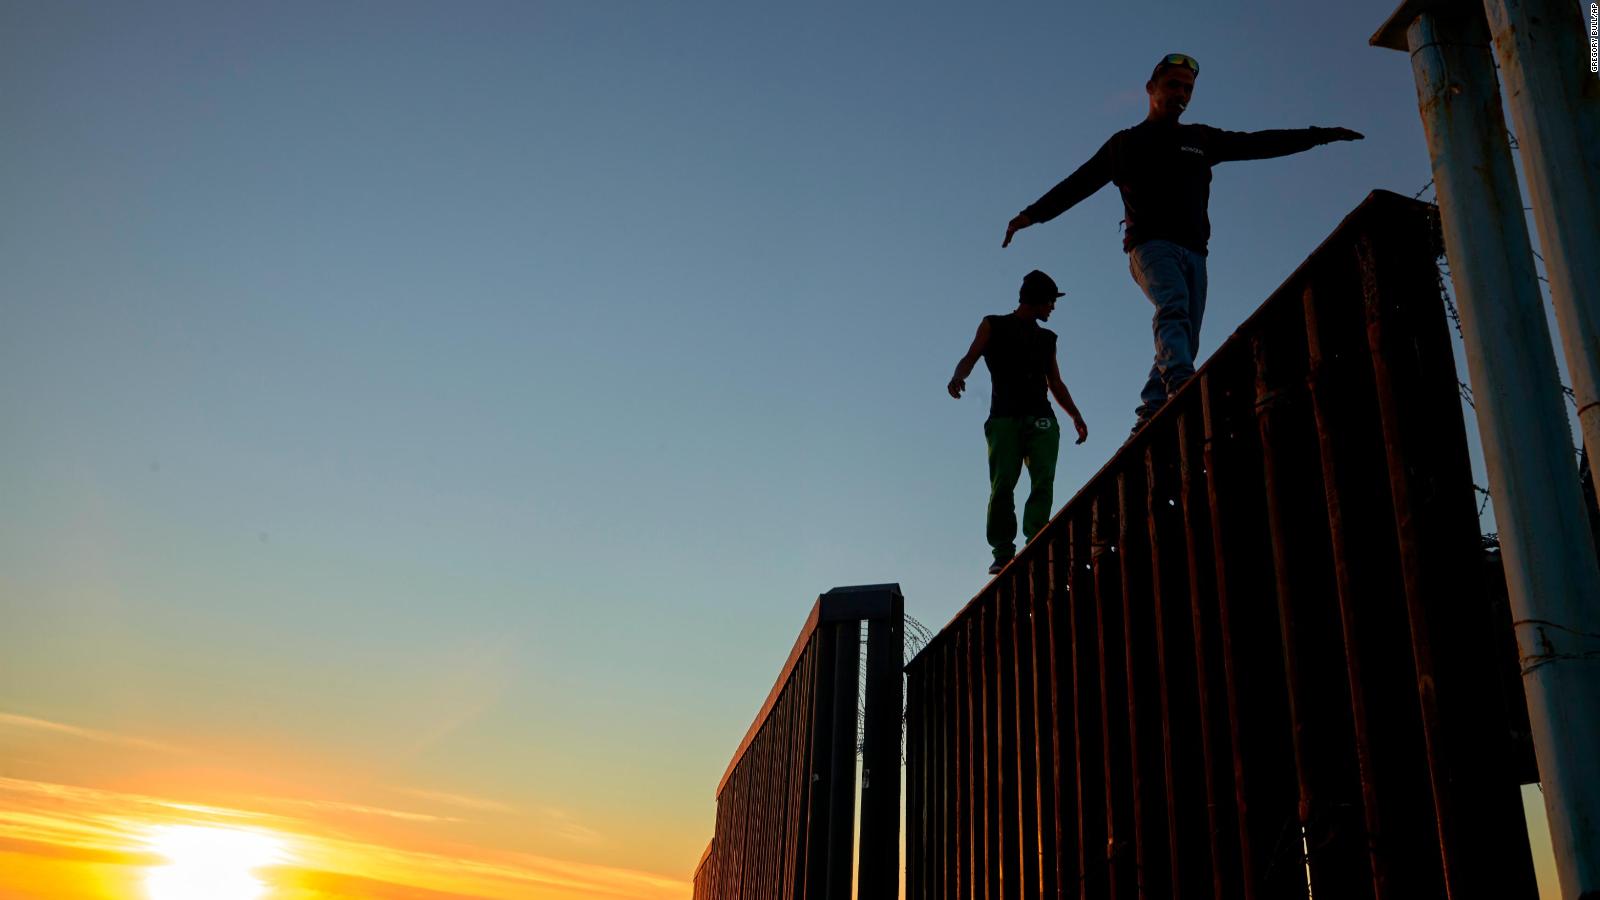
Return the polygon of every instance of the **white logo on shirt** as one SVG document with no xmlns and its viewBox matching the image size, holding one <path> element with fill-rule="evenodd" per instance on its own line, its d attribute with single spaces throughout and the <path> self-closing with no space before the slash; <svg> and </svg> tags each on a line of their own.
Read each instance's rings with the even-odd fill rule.
<svg viewBox="0 0 1600 900">
<path fill-rule="evenodd" d="M 1183 146 L 1180 148 L 1184 151 L 1193 153 L 1204 156 L 1204 152 L 1199 148 L 1191 146 Z"/>
</svg>

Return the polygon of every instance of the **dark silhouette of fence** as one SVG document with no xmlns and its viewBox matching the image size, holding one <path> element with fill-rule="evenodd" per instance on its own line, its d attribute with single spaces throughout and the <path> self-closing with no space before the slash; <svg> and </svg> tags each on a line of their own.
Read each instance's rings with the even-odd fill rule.
<svg viewBox="0 0 1600 900">
<path fill-rule="evenodd" d="M 914 900 L 1005 900 L 1036 897 L 1267 898 L 1370 898 L 1532 898 L 1536 893 L 1517 784 L 1527 754 L 1511 738 L 1521 687 L 1503 677 L 1506 646 L 1489 599 L 1465 436 L 1435 260 L 1437 249 L 1431 206 L 1375 191 L 1217 351 L 1195 378 L 1071 500 L 1050 525 L 907 666 L 907 895 Z"/>
<path fill-rule="evenodd" d="M 766 701 L 732 759 L 718 787 L 715 834 L 694 875 L 694 900 L 842 900 L 849 897 L 855 874 L 861 898 L 895 897 L 899 878 L 900 775 L 904 645 L 904 605 L 898 584 L 836 588 L 819 597 Z M 862 700 L 860 742 L 861 758 L 859 872 L 852 871 L 852 837 L 856 833 L 858 705 Z M 865 685 L 861 684 L 862 623 L 866 624 Z"/>
</svg>

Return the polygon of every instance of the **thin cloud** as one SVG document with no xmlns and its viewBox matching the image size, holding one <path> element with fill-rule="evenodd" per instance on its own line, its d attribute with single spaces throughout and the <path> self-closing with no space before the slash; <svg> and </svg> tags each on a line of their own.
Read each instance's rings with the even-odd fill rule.
<svg viewBox="0 0 1600 900">
<path fill-rule="evenodd" d="M 547 807 L 541 810 L 550 823 L 546 830 L 551 835 L 571 843 L 587 846 L 601 845 L 605 842 L 604 835 L 598 831 L 573 820 L 568 812 L 559 808 Z"/>
<path fill-rule="evenodd" d="M 0 837 L 79 846 L 127 848 L 144 827 L 153 823 L 212 824 L 234 820 L 259 826 L 292 827 L 301 824 L 299 820 L 266 813 L 177 802 L 140 794 L 71 785 L 0 777 Z"/>
<path fill-rule="evenodd" d="M 144 867 L 158 865 L 164 862 L 164 858 L 156 853 L 80 846 L 6 837 L 0 837 L 0 853 L 6 853 L 75 862 Z"/>
<path fill-rule="evenodd" d="M 420 813 L 335 801 L 325 801 L 257 796 L 252 799 L 262 803 L 292 806 L 328 812 L 349 812 L 363 815 L 383 817 L 406 821 L 428 823 L 458 823 L 466 820 L 458 818 Z"/>
<path fill-rule="evenodd" d="M 209 818 L 232 818 L 250 821 L 269 822 L 293 822 L 297 820 L 283 816 L 267 813 L 206 805 L 159 800 L 154 802 L 171 809 L 194 814 Z"/>
<path fill-rule="evenodd" d="M 483 812 L 502 813 L 516 813 L 515 807 L 498 801 L 445 792 L 398 787 L 389 787 L 392 792 L 435 803 Z"/>
<path fill-rule="evenodd" d="M 590 846 L 604 843 L 604 836 L 596 830 L 574 822 L 564 822 L 556 826 L 553 830 L 554 835 L 566 841 L 576 844 Z"/>
<path fill-rule="evenodd" d="M 60 734 L 98 743 L 170 753 L 180 749 L 172 745 L 137 737 L 50 721 L 33 717 L 0 712 L 0 727 Z"/>
</svg>

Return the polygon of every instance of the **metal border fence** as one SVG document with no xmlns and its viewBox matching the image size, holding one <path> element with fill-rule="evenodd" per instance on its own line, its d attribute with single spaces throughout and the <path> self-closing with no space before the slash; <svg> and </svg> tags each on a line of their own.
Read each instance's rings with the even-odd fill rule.
<svg viewBox="0 0 1600 900">
<path fill-rule="evenodd" d="M 1518 791 L 1529 755 L 1513 736 L 1526 715 L 1503 635 L 1505 607 L 1491 603 L 1467 448 L 1435 260 L 1438 246 L 1432 206 L 1382 191 L 1372 193 L 1214 355 L 1191 382 L 1067 504 L 1046 529 L 907 666 L 907 896 L 913 900 L 1005 900 L 1036 897 L 1195 898 L 1531 898 L 1537 894 Z"/>
<path fill-rule="evenodd" d="M 766 701 L 737 749 L 718 787 L 715 833 L 694 875 L 694 900 L 846 900 L 855 882 L 863 899 L 895 897 L 899 879 L 900 775 L 904 645 L 904 603 L 898 584 L 836 588 L 819 597 Z M 861 711 L 860 829 L 856 830 L 858 707 Z M 859 832 L 859 868 L 852 864 L 852 840 Z M 866 623 L 864 685 L 862 679 L 862 622 Z"/>
</svg>

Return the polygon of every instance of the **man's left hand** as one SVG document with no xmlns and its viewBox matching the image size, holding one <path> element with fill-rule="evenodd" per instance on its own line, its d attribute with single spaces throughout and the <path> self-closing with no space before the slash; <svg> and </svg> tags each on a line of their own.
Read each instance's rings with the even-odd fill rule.
<svg viewBox="0 0 1600 900">
<path fill-rule="evenodd" d="M 1074 424 L 1078 437 L 1074 444 L 1082 445 L 1086 440 L 1088 435 L 1087 427 L 1082 417 L 1074 418 Z"/>
<path fill-rule="evenodd" d="M 1009 246 L 1015 233 L 1020 230 L 1033 224 L 1031 219 L 1025 214 L 1019 212 L 1008 224 L 1005 236 L 1002 244 L 1002 248 Z"/>
<path fill-rule="evenodd" d="M 1351 141 L 1364 139 L 1364 135 L 1358 132 L 1342 127 L 1325 128 L 1325 132 L 1330 142 L 1335 141 Z"/>
</svg>

